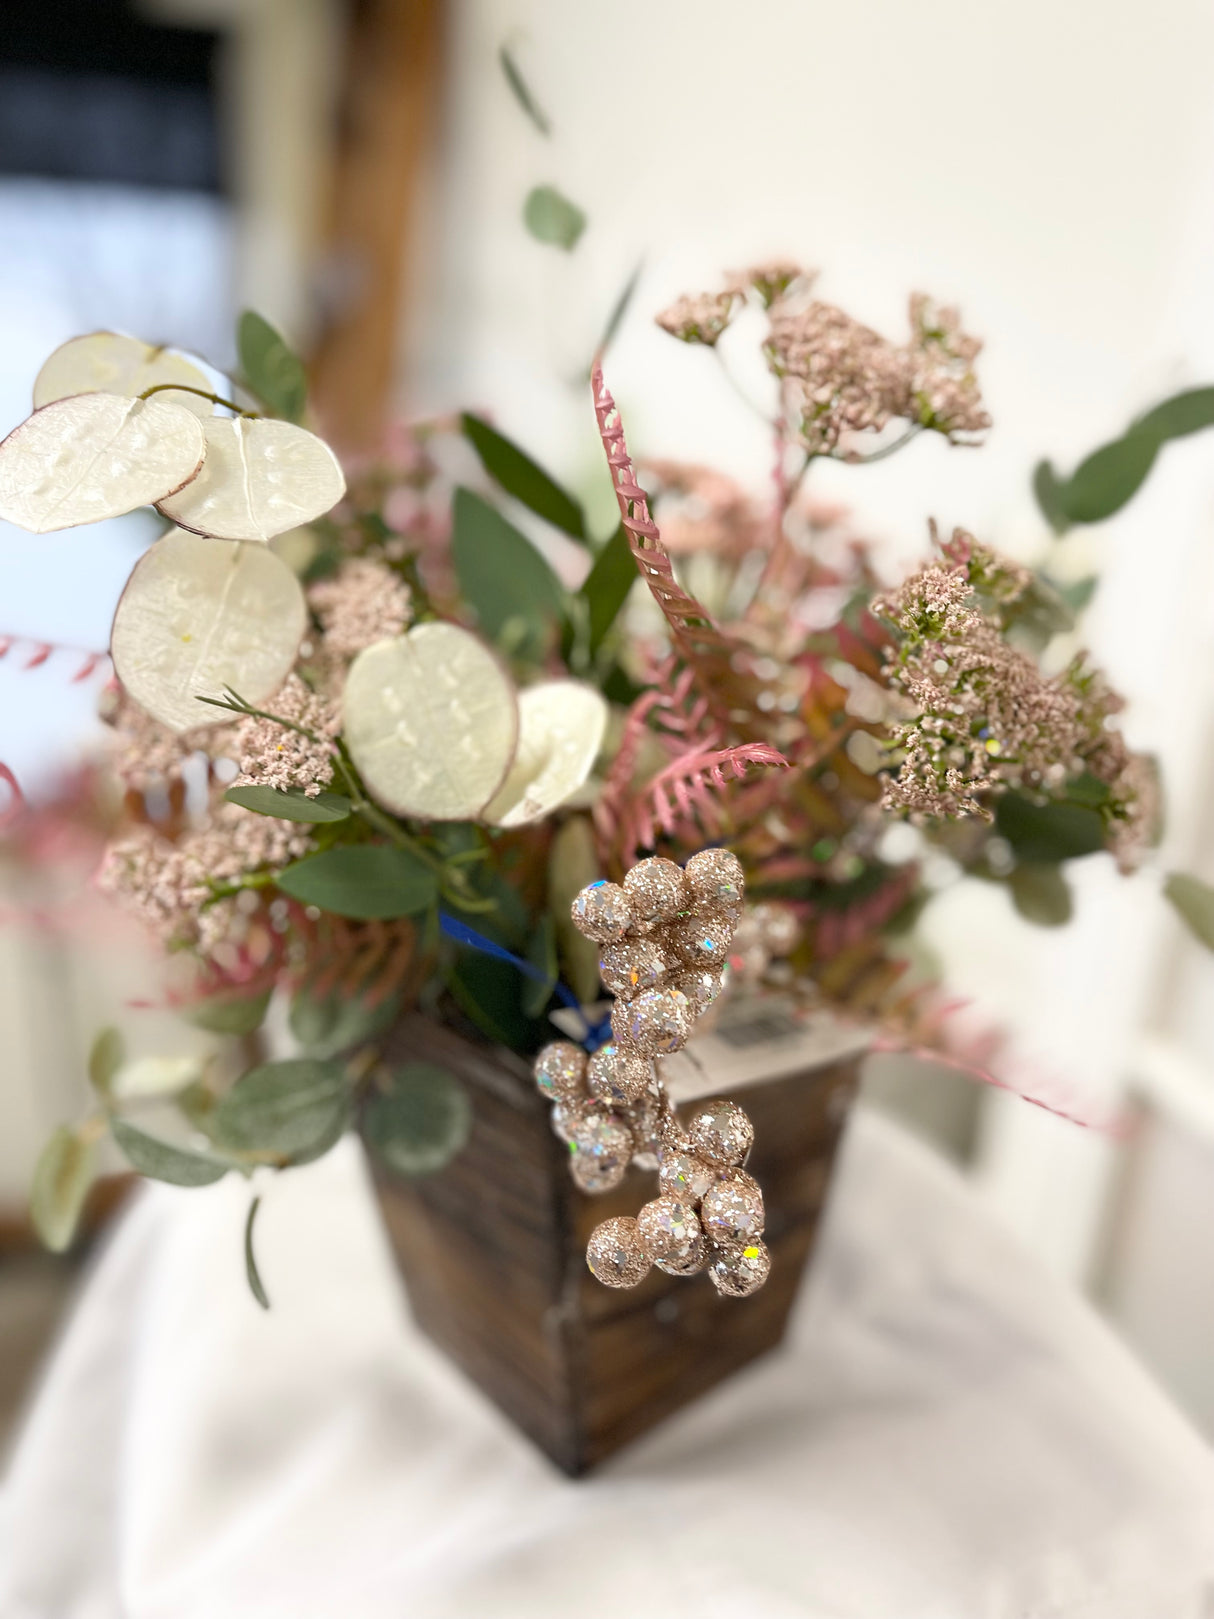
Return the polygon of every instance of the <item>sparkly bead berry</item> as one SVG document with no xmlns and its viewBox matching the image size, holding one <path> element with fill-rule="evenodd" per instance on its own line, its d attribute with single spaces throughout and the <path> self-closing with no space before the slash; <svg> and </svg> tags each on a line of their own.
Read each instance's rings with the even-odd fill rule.
<svg viewBox="0 0 1214 1619">
<path fill-rule="evenodd" d="M 619 885 L 600 880 L 582 889 L 571 904 L 571 916 L 574 924 L 583 935 L 602 944 L 615 943 L 623 939 L 633 919 L 630 900 L 624 888 Z"/>
<path fill-rule="evenodd" d="M 746 1297 L 761 1287 L 768 1277 L 771 1266 L 770 1252 L 761 1240 L 744 1246 L 717 1250 L 708 1264 L 708 1274 L 720 1294 L 731 1297 Z"/>
<path fill-rule="evenodd" d="M 604 986 L 612 995 L 628 1000 L 643 990 L 657 987 L 667 970 L 668 963 L 656 943 L 645 939 L 629 939 L 605 948 L 599 962 L 600 977 Z"/>
<path fill-rule="evenodd" d="M 742 1170 L 736 1169 L 721 1177 L 704 1195 L 701 1208 L 701 1220 L 705 1234 L 715 1244 L 723 1246 L 745 1245 L 754 1242 L 763 1235 L 765 1214 L 763 1196 L 757 1182 Z"/>
<path fill-rule="evenodd" d="M 708 849 L 695 854 L 686 862 L 685 873 L 696 908 L 703 910 L 734 910 L 742 904 L 745 890 L 743 870 L 740 862 L 732 852 L 724 849 Z"/>
<path fill-rule="evenodd" d="M 650 1271 L 650 1263 L 642 1248 L 636 1220 L 629 1217 L 615 1217 L 602 1222 L 591 1235 L 587 1250 L 587 1264 L 593 1275 L 606 1286 L 618 1288 L 636 1287 Z"/>
<path fill-rule="evenodd" d="M 742 1163 L 753 1144 L 754 1134 L 752 1124 L 744 1110 L 732 1101 L 715 1100 L 698 1107 L 689 1121 L 688 1128 L 692 1148 L 696 1155 L 713 1164 L 730 1166 Z"/>
<path fill-rule="evenodd" d="M 630 898 L 635 919 L 646 925 L 663 924 L 672 920 L 691 903 L 691 891 L 683 871 L 672 861 L 657 856 L 639 861 L 625 875 L 623 884 Z"/>
<path fill-rule="evenodd" d="M 570 1041 L 556 1041 L 545 1046 L 536 1057 L 533 1070 L 538 1089 L 550 1099 L 575 1097 L 581 1094 L 587 1065 L 586 1053 Z"/>
<path fill-rule="evenodd" d="M 587 1066 L 587 1085 L 592 1095 L 606 1103 L 624 1105 L 636 1102 L 654 1081 L 654 1069 L 651 1061 L 634 1053 L 621 1050 L 615 1043 L 607 1043 L 592 1055 Z"/>
</svg>

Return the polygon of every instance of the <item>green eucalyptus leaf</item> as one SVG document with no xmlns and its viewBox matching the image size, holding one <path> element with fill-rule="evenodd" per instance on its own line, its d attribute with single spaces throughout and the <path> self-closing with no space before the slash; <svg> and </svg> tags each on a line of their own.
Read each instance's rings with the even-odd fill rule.
<svg viewBox="0 0 1214 1619">
<path fill-rule="evenodd" d="M 297 1162 L 315 1156 L 319 1144 L 330 1145 L 344 1129 L 349 1103 L 347 1084 L 340 1064 L 304 1058 L 263 1064 L 245 1073 L 219 1100 L 210 1116 L 209 1129 L 215 1144 L 225 1151 L 266 1153 Z"/>
<path fill-rule="evenodd" d="M 575 539 L 584 543 L 586 535 L 584 514 L 579 503 L 519 447 L 478 416 L 464 412 L 461 417 L 462 430 L 475 450 L 486 472 L 509 494 L 537 515 Z"/>
<path fill-rule="evenodd" d="M 640 280 L 645 261 L 639 260 L 612 307 L 596 352 L 596 361 L 601 359 L 615 339 L 628 311 Z"/>
<path fill-rule="evenodd" d="M 1163 892 L 1195 938 L 1209 950 L 1214 951 L 1214 888 L 1192 875 L 1173 872 L 1165 880 Z"/>
<path fill-rule="evenodd" d="M 1043 460 L 1036 465 L 1033 476 L 1033 489 L 1039 508 L 1056 533 L 1062 534 L 1068 526 L 1068 518 L 1065 505 L 1065 485 L 1058 477 L 1051 463 L 1047 460 Z"/>
<path fill-rule="evenodd" d="M 533 188 L 526 198 L 523 212 L 524 224 L 529 232 L 537 241 L 572 251 L 585 229 L 587 221 L 584 212 L 552 186 L 542 185 Z"/>
<path fill-rule="evenodd" d="M 262 1199 L 258 1196 L 252 1199 L 249 1209 L 244 1232 L 244 1254 L 247 1280 L 250 1289 L 257 1303 L 265 1310 L 270 1310 L 270 1300 L 261 1279 L 255 1256 L 253 1239 L 255 1221 Z"/>
<path fill-rule="evenodd" d="M 300 788 L 278 789 L 256 784 L 244 784 L 231 787 L 224 794 L 225 800 L 256 813 L 300 823 L 317 824 L 345 820 L 351 815 L 352 805 L 350 799 L 341 794 L 323 791 L 311 798 Z"/>
<path fill-rule="evenodd" d="M 639 575 L 630 545 L 627 531 L 621 523 L 600 550 L 579 592 L 587 604 L 589 623 L 589 649 L 592 656 L 597 652 L 615 621 Z"/>
<path fill-rule="evenodd" d="M 230 1165 L 207 1155 L 171 1144 L 150 1135 L 124 1118 L 116 1117 L 111 1120 L 111 1129 L 114 1140 L 131 1165 L 139 1174 L 178 1186 L 197 1187 L 218 1182 L 228 1171 Z"/>
<path fill-rule="evenodd" d="M 461 950 L 447 974 L 447 986 L 460 1009 L 490 1039 L 513 1050 L 525 1052 L 538 1049 L 550 1027 L 539 1020 L 528 1017 L 523 1009 L 521 992 L 522 976 L 512 964 L 469 950 Z"/>
<path fill-rule="evenodd" d="M 1068 583 L 1055 583 L 1054 587 L 1073 613 L 1079 614 L 1089 605 L 1094 596 L 1099 583 L 1099 576 L 1090 575 Z"/>
<path fill-rule="evenodd" d="M 443 1168 L 465 1145 L 471 1128 L 472 1110 L 465 1088 L 446 1070 L 433 1064 L 409 1063 L 392 1070 L 389 1088 L 373 1095 L 364 1111 L 362 1125 L 367 1141 L 387 1166 L 399 1174 L 414 1178 L 432 1174 Z"/>
<path fill-rule="evenodd" d="M 93 1176 L 95 1145 L 79 1133 L 62 1125 L 54 1133 L 44 1147 L 35 1167 L 30 1204 L 31 1219 L 42 1242 L 54 1252 L 64 1252 L 72 1241 Z"/>
<path fill-rule="evenodd" d="M 1151 434 L 1161 441 L 1183 437 L 1214 425 L 1214 387 L 1202 387 L 1179 393 L 1151 409 L 1134 424 L 1132 432 Z"/>
<path fill-rule="evenodd" d="M 519 106 L 540 134 L 547 137 L 551 134 L 551 123 L 539 105 L 522 74 L 509 47 L 504 45 L 499 48 L 498 59 L 505 78 Z"/>
<path fill-rule="evenodd" d="M 307 857 L 284 868 L 275 881 L 280 890 L 304 904 L 313 905 L 332 914 L 362 920 L 390 919 L 417 914 L 430 908 L 438 897 L 434 871 L 410 850 L 391 845 L 341 845 Z"/>
<path fill-rule="evenodd" d="M 480 630 L 491 640 L 500 641 L 507 629 L 521 627 L 518 652 L 537 658 L 541 657 L 564 610 L 564 591 L 553 571 L 532 543 L 489 504 L 466 488 L 459 487 L 454 496 L 451 552 L 461 592 L 475 613 Z"/>
<path fill-rule="evenodd" d="M 1070 802 L 1050 802 L 1039 804 L 1016 792 L 1008 792 L 998 799 L 995 811 L 996 830 L 1011 846 L 1019 863 L 1047 865 L 1097 852 L 1105 847 L 1105 828 L 1101 816 L 1093 808 Z"/>
<path fill-rule="evenodd" d="M 1071 892 L 1059 865 L 1027 864 L 1017 864 L 1009 879 L 1009 885 L 1015 908 L 1022 917 L 1037 925 L 1051 927 L 1061 926 L 1070 921 L 1073 911 Z"/>
<path fill-rule="evenodd" d="M 193 1025 L 209 1032 L 237 1037 L 253 1033 L 263 1023 L 272 993 L 268 989 L 254 996 L 243 996 L 229 992 L 214 996 L 185 1009 L 184 1016 Z"/>
<path fill-rule="evenodd" d="M 1068 783 L 1066 789 L 1066 799 L 1073 803 L 1098 808 L 1108 803 L 1112 797 L 1108 785 L 1090 772 L 1085 772 Z"/>
<path fill-rule="evenodd" d="M 307 380 L 303 363 L 269 322 L 252 310 L 245 310 L 240 316 L 237 333 L 239 362 L 247 385 L 274 413 L 290 422 L 299 423 L 304 417 L 307 401 Z"/>
<path fill-rule="evenodd" d="M 1108 518 L 1124 507 L 1142 485 L 1154 462 L 1160 442 L 1152 433 L 1131 430 L 1124 437 L 1102 447 L 1083 460 L 1062 490 L 1066 516 L 1071 522 L 1094 523 Z"/>
<path fill-rule="evenodd" d="M 95 1038 L 89 1053 L 87 1068 L 89 1080 L 93 1088 L 102 1099 L 107 1099 L 111 1096 L 114 1076 L 122 1065 L 125 1057 L 124 1041 L 119 1031 L 112 1026 L 101 1029 Z"/>
<path fill-rule="evenodd" d="M 305 984 L 292 998 L 289 1015 L 291 1033 L 309 1055 L 324 1059 L 349 1051 L 385 1033 L 395 1020 L 400 1006 L 400 995 L 396 993 L 378 997 L 372 1004 L 365 993 L 353 994 L 334 989 L 319 997 Z"/>
</svg>

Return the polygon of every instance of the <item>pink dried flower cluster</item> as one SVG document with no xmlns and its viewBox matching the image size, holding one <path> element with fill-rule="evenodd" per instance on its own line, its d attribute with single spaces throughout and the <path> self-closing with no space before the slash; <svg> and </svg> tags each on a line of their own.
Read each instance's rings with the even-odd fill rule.
<svg viewBox="0 0 1214 1619">
<path fill-rule="evenodd" d="M 140 793 L 181 778 L 186 761 L 213 735 L 210 728 L 177 734 L 148 715 L 119 688 L 102 701 L 102 717 L 113 729 L 117 746 L 113 761 L 114 770 L 125 789 Z"/>
<path fill-rule="evenodd" d="M 915 716 L 893 728 L 893 739 L 904 755 L 898 773 L 886 782 L 885 805 L 908 812 L 916 819 L 963 815 L 991 816 L 981 798 L 1013 786 L 1059 786 L 1082 766 L 1078 751 L 1082 735 L 1079 700 L 1066 681 L 1046 678 L 1032 659 L 1006 643 L 997 620 L 980 609 L 965 565 L 927 567 L 906 580 L 895 595 L 875 598 L 873 613 L 890 621 L 900 633 L 900 644 L 889 653 L 886 674 L 890 685 L 913 705 Z"/>
<path fill-rule="evenodd" d="M 232 751 L 240 770 L 236 785 L 262 785 L 280 790 L 301 789 L 312 798 L 333 778 L 334 740 L 340 729 L 340 714 L 335 704 L 312 692 L 299 676 L 292 674 L 269 702 L 269 709 L 277 718 L 247 717 L 234 728 Z M 279 718 L 292 724 L 278 724 Z"/>
<path fill-rule="evenodd" d="M 333 576 L 314 583 L 308 590 L 308 601 L 321 626 L 325 651 L 333 658 L 350 659 L 376 641 L 400 635 L 411 623 L 412 609 L 410 587 L 387 565 L 365 556 L 346 561 Z"/>
<path fill-rule="evenodd" d="M 921 425 L 950 436 L 982 432 L 991 426 L 990 416 L 982 407 L 979 387 L 973 367 L 983 343 L 961 329 L 959 311 L 952 307 L 938 307 L 925 294 L 915 293 L 910 298 L 910 320 L 913 336 L 909 350 L 910 364 L 910 388 L 915 416 Z"/>
<path fill-rule="evenodd" d="M 765 348 L 771 370 L 781 379 L 787 405 L 796 420 L 801 445 L 813 455 L 835 452 L 845 432 L 880 432 L 892 419 L 909 414 L 909 365 L 907 353 L 838 308 L 816 300 L 803 304 L 780 300 L 770 310 L 770 332 Z"/>
<path fill-rule="evenodd" d="M 714 346 L 730 322 L 736 299 L 735 291 L 728 290 L 723 292 L 685 295 L 656 317 L 659 326 L 684 342 Z"/>
<path fill-rule="evenodd" d="M 168 946 L 197 946 L 205 956 L 240 932 L 242 910 L 229 899 L 213 902 L 216 885 L 239 882 L 251 872 L 280 867 L 306 853 L 311 845 L 311 830 L 296 823 L 247 811 L 234 804 L 219 802 L 205 824 L 173 842 L 148 825 L 140 825 L 108 846 L 97 878 L 98 886 L 128 909 Z"/>
<path fill-rule="evenodd" d="M 872 611 L 895 626 L 900 642 L 887 653 L 886 679 L 913 708 L 913 716 L 892 727 L 892 740 L 903 756 L 897 773 L 886 780 L 884 803 L 916 820 L 975 815 L 990 819 L 989 798 L 1014 787 L 1057 794 L 1075 777 L 1090 773 L 1109 791 L 1102 808 L 1118 859 L 1128 865 L 1152 836 L 1156 810 L 1150 770 L 1108 723 L 1123 703 L 1081 655 L 1060 676 L 1046 676 L 1031 657 L 1006 643 L 999 619 L 980 605 L 983 596 L 1000 606 L 1012 605 L 1032 585 L 1032 573 L 958 532 L 944 549 L 951 566 L 933 564 L 906 580 L 895 594 L 874 599 Z"/>
<path fill-rule="evenodd" d="M 744 296 L 751 291 L 756 293 L 765 307 L 770 307 L 773 302 L 787 295 L 792 288 L 805 289 L 816 279 L 816 271 L 806 270 L 794 261 L 778 260 L 752 266 L 745 270 L 731 273 L 727 278 L 727 289 Z"/>
<path fill-rule="evenodd" d="M 754 293 L 769 315 L 769 332 L 764 347 L 770 369 L 781 382 L 785 409 L 791 418 L 796 439 L 808 454 L 849 456 L 844 437 L 858 433 L 879 433 L 894 419 L 946 435 L 951 440 L 989 428 L 973 366 L 982 343 L 962 330 L 957 309 L 937 307 L 924 293 L 910 299 L 911 341 L 897 345 L 835 306 L 807 297 L 815 275 L 788 261 L 754 267 L 729 278 L 725 292 L 686 295 L 658 317 L 658 324 L 682 340 L 714 345 L 734 315 L 737 302 Z"/>
</svg>

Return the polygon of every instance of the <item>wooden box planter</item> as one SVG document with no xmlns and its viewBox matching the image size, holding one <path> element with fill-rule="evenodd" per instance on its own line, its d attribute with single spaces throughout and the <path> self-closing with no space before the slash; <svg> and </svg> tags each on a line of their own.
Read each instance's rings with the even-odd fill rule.
<svg viewBox="0 0 1214 1619">
<path fill-rule="evenodd" d="M 806 1040 L 772 1064 L 773 1077 L 716 1087 L 712 1063 L 696 1094 L 737 1096 L 753 1119 L 757 1139 L 748 1167 L 764 1189 L 772 1270 L 766 1286 L 747 1300 L 721 1298 L 704 1275 L 688 1280 L 654 1270 L 637 1290 L 617 1291 L 601 1287 L 586 1269 L 585 1246 L 593 1227 L 610 1215 L 631 1214 L 657 1193 L 656 1176 L 634 1169 L 612 1193 L 590 1198 L 572 1185 L 564 1148 L 551 1131 L 548 1105 L 536 1090 L 525 1060 L 418 1017 L 398 1029 L 392 1053 L 402 1059 L 440 1063 L 462 1080 L 473 1102 L 470 1142 L 444 1171 L 412 1183 L 376 1167 L 376 1183 L 385 1221 L 417 1322 L 564 1472 L 578 1476 L 738 1369 L 779 1344 L 812 1249 L 843 1124 L 856 1086 L 863 1042 L 839 1034 L 806 1063 Z"/>
</svg>

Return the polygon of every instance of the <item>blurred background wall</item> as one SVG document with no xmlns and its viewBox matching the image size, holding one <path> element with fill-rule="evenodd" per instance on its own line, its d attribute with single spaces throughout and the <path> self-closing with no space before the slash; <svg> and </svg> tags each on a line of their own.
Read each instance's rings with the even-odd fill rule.
<svg viewBox="0 0 1214 1619">
<path fill-rule="evenodd" d="M 1050 544 L 1029 492 L 1032 466 L 1044 454 L 1066 467 L 1160 395 L 1214 376 L 1214 11 L 1195 0 L 1164 0 L 1149 15 L 1121 0 L 977 7 L 950 0 L 843 7 L 805 0 L 727 6 L 717 0 L 621 0 L 608 11 L 585 0 L 87 0 L 49 8 L 8 0 L 0 37 L 1 427 L 20 420 L 40 358 L 63 337 L 104 324 L 200 348 L 221 366 L 231 359 L 231 314 L 253 303 L 311 351 L 327 427 L 349 447 L 369 443 L 385 398 L 407 412 L 480 406 L 562 475 L 605 492 L 585 383 L 587 362 L 619 291 L 639 263 L 639 286 L 608 366 L 635 447 L 715 463 L 760 489 L 769 473 L 767 438 L 708 361 L 657 332 L 650 317 L 679 292 L 713 285 L 721 270 L 784 254 L 821 268 L 821 294 L 896 334 L 912 287 L 961 303 L 968 327 L 987 336 L 981 376 L 996 426 L 980 453 L 922 443 L 880 467 L 814 469 L 822 495 L 848 503 L 893 569 L 923 552 L 928 515 L 1032 559 Z M 1072 1087 L 1077 1106 L 1136 1107 L 1140 1125 L 1128 1141 L 1067 1126 L 1015 1100 L 886 1064 L 870 1088 L 966 1165 L 1025 1240 L 1098 1295 L 1181 1399 L 1214 1431 L 1214 1022 L 1211 962 L 1181 936 L 1147 880 L 1129 887 L 1097 856 L 1081 867 L 1076 922 L 1049 934 L 1019 921 L 1001 891 L 949 881 L 924 930 L 956 989 L 1015 1032 L 1023 1078 Z M 1170 801 L 1164 861 L 1214 878 L 1214 844 L 1206 811 L 1214 768 L 1214 455 L 1201 437 L 1171 447 L 1144 491 L 1118 519 L 1069 544 L 1073 566 L 1103 575 L 1085 637 L 1132 703 L 1127 732 L 1161 757 Z M 100 1002 L 147 969 L 129 956 L 101 983 L 63 944 L 0 934 L 3 1142 L 0 1195 L 18 1201 L 37 1145 L 69 1105 Z M 1 633 L 99 648 L 133 552 L 150 537 L 136 520 L 34 542 L 0 528 Z M 0 661 L 0 753 L 36 793 L 91 734 L 96 684 L 71 685 L 71 655 L 57 652 L 35 671 Z M 538 181 L 557 183 L 590 217 L 572 256 L 535 243 L 521 228 L 522 198 Z M 545 140 L 520 113 L 497 64 L 508 42 L 553 126 Z"/>
</svg>

